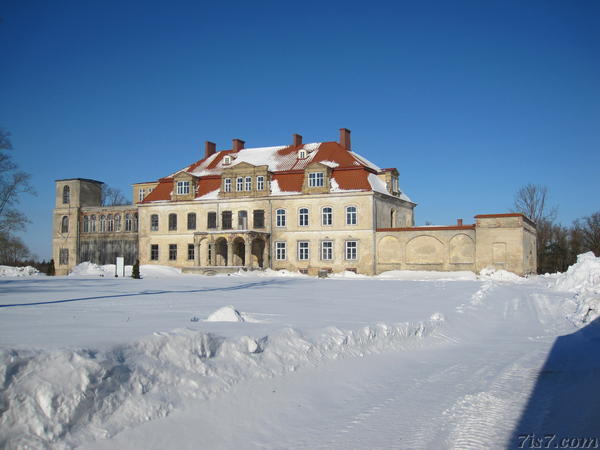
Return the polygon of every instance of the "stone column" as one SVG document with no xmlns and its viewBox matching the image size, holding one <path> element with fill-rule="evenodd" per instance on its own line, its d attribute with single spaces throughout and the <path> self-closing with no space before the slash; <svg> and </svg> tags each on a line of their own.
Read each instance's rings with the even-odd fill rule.
<svg viewBox="0 0 600 450">
<path fill-rule="evenodd" d="M 233 266 L 234 257 L 233 252 L 233 242 L 232 240 L 228 240 L 227 243 L 227 266 Z"/>
<path fill-rule="evenodd" d="M 253 264 L 252 263 L 252 252 L 251 254 L 252 246 L 252 241 L 250 237 L 248 237 L 245 241 L 245 267 L 250 268 L 252 268 Z"/>
</svg>

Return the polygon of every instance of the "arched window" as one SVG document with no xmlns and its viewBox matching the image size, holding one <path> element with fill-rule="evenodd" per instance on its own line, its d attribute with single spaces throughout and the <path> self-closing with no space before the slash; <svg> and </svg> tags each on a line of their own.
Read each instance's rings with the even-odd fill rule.
<svg viewBox="0 0 600 450">
<path fill-rule="evenodd" d="M 103 215 L 100 216 L 99 225 L 99 231 L 101 232 L 105 232 L 106 230 L 106 217 Z"/>
<path fill-rule="evenodd" d="M 176 231 L 177 229 L 177 216 L 175 213 L 171 213 L 168 217 L 168 227 L 169 231 Z"/>
<path fill-rule="evenodd" d="M 279 227 L 285 227 L 286 225 L 286 213 L 285 209 L 280 209 L 276 210 L 276 226 Z"/>
<path fill-rule="evenodd" d="M 158 231 L 159 229 L 159 217 L 157 214 L 153 214 L 150 218 L 150 230 L 153 231 Z"/>
<path fill-rule="evenodd" d="M 349 225 L 356 225 L 357 223 L 357 208 L 354 206 L 347 206 L 346 209 L 346 224 Z"/>
<path fill-rule="evenodd" d="M 70 202 L 70 187 L 68 186 L 64 186 L 63 189 L 63 204 L 69 204 Z"/>
<path fill-rule="evenodd" d="M 114 218 L 115 224 L 115 230 L 116 232 L 120 232 L 121 230 L 121 215 L 119 214 L 115 214 Z"/>
<path fill-rule="evenodd" d="M 322 225 L 332 225 L 333 221 L 333 211 L 332 207 L 323 207 L 322 212 Z"/>
<path fill-rule="evenodd" d="M 91 215 L 90 222 L 90 232 L 96 232 L 96 219 L 97 221 L 96 215 Z"/>
<path fill-rule="evenodd" d="M 114 231 L 114 221 L 113 216 L 114 215 L 110 214 L 108 216 L 108 231 L 110 232 Z"/>
<path fill-rule="evenodd" d="M 61 225 L 61 233 L 68 233 L 69 231 L 69 221 L 67 216 L 63 216 L 62 218 Z"/>
<path fill-rule="evenodd" d="M 88 232 L 90 231 L 89 224 L 89 215 L 88 217 L 87 215 L 83 217 L 83 232 Z"/>
<path fill-rule="evenodd" d="M 309 224 L 309 212 L 308 208 L 300 208 L 299 213 L 299 226 L 308 226 Z"/>
<path fill-rule="evenodd" d="M 127 213 L 125 215 L 125 230 L 126 232 L 130 232 L 132 229 L 132 221 L 131 214 Z"/>
<path fill-rule="evenodd" d="M 195 230 L 196 228 L 196 213 L 188 213 L 187 218 L 187 229 L 190 230 Z"/>
<path fill-rule="evenodd" d="M 392 209 L 390 215 L 390 225 L 392 228 L 396 227 L 396 210 L 394 209 Z"/>
</svg>

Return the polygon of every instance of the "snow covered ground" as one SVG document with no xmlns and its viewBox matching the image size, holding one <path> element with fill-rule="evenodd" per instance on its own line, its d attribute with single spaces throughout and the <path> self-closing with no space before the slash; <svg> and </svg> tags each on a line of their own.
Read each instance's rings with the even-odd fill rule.
<svg viewBox="0 0 600 450">
<path fill-rule="evenodd" d="M 7 274 L 0 277 L 0 448 L 344 448 L 500 448 L 520 445 L 519 435 L 556 433 L 557 437 L 599 437 L 600 409 L 597 381 L 600 370 L 600 332 L 598 324 L 600 289 L 600 259 L 587 253 L 566 273 L 524 279 L 505 272 L 485 271 L 478 277 L 471 273 L 391 272 L 373 278 L 347 273 L 326 280 L 296 274 L 269 272 L 209 277 L 182 274 L 170 268 L 142 266 L 142 280 L 114 277 L 114 266 L 80 265 L 70 277 Z"/>
</svg>

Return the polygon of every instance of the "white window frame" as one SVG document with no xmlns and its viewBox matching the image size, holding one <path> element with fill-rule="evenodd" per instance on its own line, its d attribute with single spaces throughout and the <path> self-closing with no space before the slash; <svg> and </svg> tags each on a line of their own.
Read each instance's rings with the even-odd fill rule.
<svg viewBox="0 0 600 450">
<path fill-rule="evenodd" d="M 145 196 L 145 192 L 144 188 L 140 188 L 138 191 L 138 200 L 139 202 L 143 201 L 143 200 Z"/>
<path fill-rule="evenodd" d="M 353 226 L 358 224 L 358 208 L 354 205 L 350 205 L 345 207 L 345 221 L 346 225 L 351 225 Z M 354 208 L 354 211 L 352 212 L 349 211 L 350 208 Z"/>
<path fill-rule="evenodd" d="M 244 184 L 243 183 L 243 177 L 237 177 L 236 180 L 236 191 L 238 192 L 243 191 Z"/>
<path fill-rule="evenodd" d="M 306 261 L 310 260 L 310 245 L 309 241 L 298 241 L 297 244 L 297 255 L 298 261 Z"/>
<path fill-rule="evenodd" d="M 324 240 L 326 241 L 321 241 L 321 259 L 325 261 L 329 261 L 333 260 L 334 244 L 335 243 L 331 240 Z"/>
<path fill-rule="evenodd" d="M 303 207 L 298 209 L 298 225 L 302 227 L 309 226 L 310 217 L 309 216 L 309 208 L 307 207 Z M 305 210 L 306 212 L 304 213 L 301 211 Z M 305 223 L 303 223 L 303 219 L 305 219 Z"/>
<path fill-rule="evenodd" d="M 158 214 L 152 214 L 150 217 L 150 231 L 159 231 L 159 225 L 160 221 L 159 216 Z M 156 218 L 156 226 L 153 222 L 154 218 Z"/>
<path fill-rule="evenodd" d="M 276 210 L 276 227 L 277 227 L 281 228 L 286 227 L 286 220 L 287 212 L 284 208 L 280 208 Z"/>
<path fill-rule="evenodd" d="M 309 187 L 322 187 L 324 186 L 324 182 L 325 176 L 324 172 L 309 172 Z"/>
<path fill-rule="evenodd" d="M 231 156 L 228 155 L 224 157 L 223 162 L 224 165 L 228 165 L 231 164 Z"/>
<path fill-rule="evenodd" d="M 275 252 L 276 260 L 286 260 L 287 258 L 287 243 L 284 241 L 276 241 L 275 244 Z"/>
<path fill-rule="evenodd" d="M 259 190 L 264 190 L 264 176 L 257 176 L 256 179 L 256 189 Z"/>
<path fill-rule="evenodd" d="M 177 181 L 177 195 L 185 195 L 190 193 L 190 182 L 188 181 Z"/>
<path fill-rule="evenodd" d="M 224 192 L 231 192 L 232 190 L 232 182 L 231 178 L 225 178 L 224 181 Z"/>
<path fill-rule="evenodd" d="M 345 241 L 345 260 L 350 261 L 354 261 L 358 260 L 358 241 L 356 240 L 349 240 Z M 355 244 L 352 246 L 348 245 L 350 244 Z"/>
<path fill-rule="evenodd" d="M 306 150 L 302 149 L 298 151 L 298 159 L 305 159 L 307 157 L 307 153 Z"/>
<path fill-rule="evenodd" d="M 252 189 L 252 177 L 245 177 L 245 190 L 247 191 L 251 191 Z"/>
<path fill-rule="evenodd" d="M 321 210 L 322 225 L 325 226 L 332 226 L 333 224 L 333 207 L 329 206 L 323 206 Z M 328 222 L 327 224 L 325 219 L 328 215 L 329 221 L 328 219 L 329 223 Z M 330 211 L 329 213 L 325 213 L 325 209 L 329 209 Z"/>
</svg>

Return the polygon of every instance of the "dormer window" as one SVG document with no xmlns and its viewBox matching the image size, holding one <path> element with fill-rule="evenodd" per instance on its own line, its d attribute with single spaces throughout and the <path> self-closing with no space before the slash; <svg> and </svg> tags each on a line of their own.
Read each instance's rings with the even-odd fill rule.
<svg viewBox="0 0 600 450">
<path fill-rule="evenodd" d="M 223 164 L 226 165 L 230 165 L 231 163 L 231 156 L 228 155 L 224 157 Z"/>
<path fill-rule="evenodd" d="M 177 195 L 185 195 L 190 193 L 190 182 L 188 181 L 177 181 Z"/>
<path fill-rule="evenodd" d="M 324 185 L 324 173 L 322 172 L 312 172 L 310 173 L 309 174 L 309 187 L 323 187 Z"/>
<path fill-rule="evenodd" d="M 393 177 L 392 180 L 392 190 L 394 193 L 399 192 L 398 178 L 397 177 Z"/>
<path fill-rule="evenodd" d="M 298 159 L 306 159 L 307 155 L 307 154 L 306 150 L 302 149 L 298 151 Z"/>
</svg>

